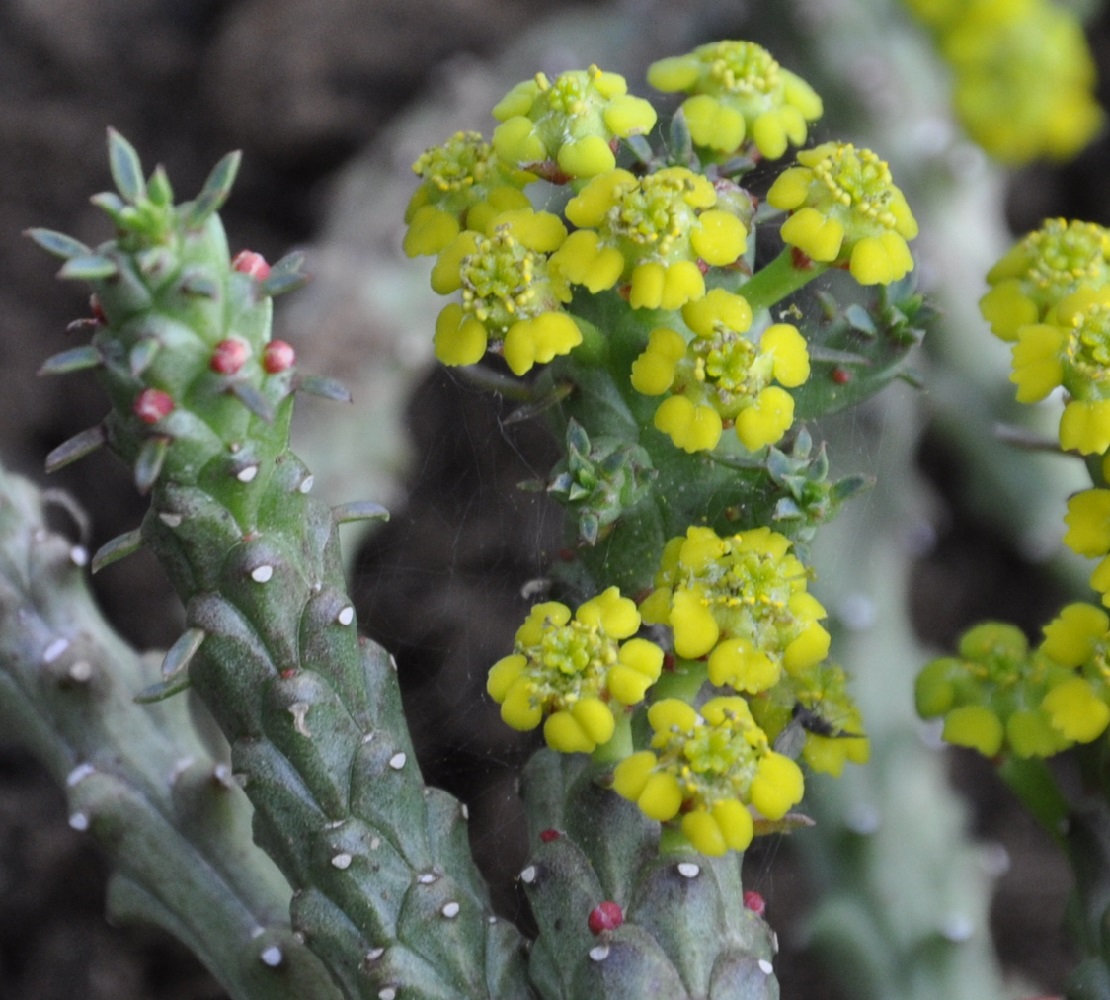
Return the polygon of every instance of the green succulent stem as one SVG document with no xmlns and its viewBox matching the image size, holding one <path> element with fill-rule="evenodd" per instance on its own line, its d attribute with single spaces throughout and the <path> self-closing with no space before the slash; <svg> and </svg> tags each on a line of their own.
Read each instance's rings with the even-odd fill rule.
<svg viewBox="0 0 1110 1000">
<path fill-rule="evenodd" d="M 803 288 L 828 270 L 829 265 L 806 258 L 792 247 L 786 247 L 771 261 L 759 269 L 738 290 L 744 295 L 754 312 L 769 308 Z"/>
<path fill-rule="evenodd" d="M 289 885 L 265 854 L 250 844 L 250 804 L 232 779 L 227 762 L 210 756 L 184 699 L 144 708 L 131 701 L 133 692 L 156 676 L 157 666 L 129 650 L 98 613 L 83 577 L 84 552 L 44 526 L 44 500 L 31 483 L 0 470 L 0 714 L 6 733 L 16 736 L 44 763 L 67 796 L 71 826 L 95 836 L 113 864 L 107 906 L 116 921 L 156 923 L 190 947 L 235 1000 L 338 1000 L 339 992 L 322 964 L 294 935 L 288 921 Z"/>
<path fill-rule="evenodd" d="M 92 284 L 101 311 L 92 344 L 100 361 L 95 370 L 113 405 L 104 425 L 107 444 L 133 467 L 137 486 L 151 495 L 140 540 L 156 554 L 186 609 L 187 640 L 175 648 L 163 688 L 144 692 L 146 701 L 175 692 L 188 679 L 231 745 L 231 767 L 254 807 L 253 839 L 274 859 L 292 887 L 291 926 L 326 965 L 343 996 L 363 1000 L 507 1000 L 528 997 L 518 933 L 490 911 L 486 887 L 469 854 L 464 808 L 453 798 L 424 784 L 402 712 L 394 662 L 382 648 L 360 637 L 340 558 L 338 520 L 376 515 L 377 508 L 344 506 L 341 517 L 311 493 L 312 476 L 287 443 L 294 396 L 298 389 L 334 399 L 346 397 L 338 383 L 297 373 L 291 348 L 270 341 L 272 296 L 303 281 L 296 256 L 269 267 L 254 254 L 231 259 L 217 213 L 228 193 L 238 159 L 220 161 L 196 201 L 174 207 L 160 173 L 145 184 L 135 151 L 113 132 L 108 146 L 119 193 L 98 199 L 117 225 L 117 237 L 92 252 L 93 264 L 76 270 Z M 34 235 L 48 251 L 70 256 L 63 273 L 86 254 L 40 231 Z"/>
</svg>

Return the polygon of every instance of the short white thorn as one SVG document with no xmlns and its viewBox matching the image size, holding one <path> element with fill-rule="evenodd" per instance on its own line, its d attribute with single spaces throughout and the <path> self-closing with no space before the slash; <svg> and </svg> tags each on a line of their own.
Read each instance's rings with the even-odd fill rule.
<svg viewBox="0 0 1110 1000">
<path fill-rule="evenodd" d="M 237 480 L 245 484 L 251 482 L 256 478 L 259 471 L 259 464 L 250 464 L 239 470 L 235 475 Z"/>
<path fill-rule="evenodd" d="M 398 771 L 404 768 L 407 761 L 407 756 L 405 752 L 401 751 L 396 753 L 389 759 L 388 763 L 391 768 Z"/>
<path fill-rule="evenodd" d="M 309 473 L 301 482 L 298 487 L 299 492 L 306 494 L 310 492 L 314 484 L 314 476 Z"/>
<path fill-rule="evenodd" d="M 75 545 L 70 550 L 69 557 L 74 566 L 83 567 L 87 565 L 90 557 L 88 549 L 82 545 Z"/>
<path fill-rule="evenodd" d="M 677 865 L 677 872 L 684 877 L 690 879 L 697 877 L 700 873 L 700 868 L 697 864 L 690 862 L 682 862 Z"/>
<path fill-rule="evenodd" d="M 519 877 L 521 881 L 527 884 L 531 884 L 535 880 L 537 873 L 535 865 L 530 865 L 522 870 Z"/>
<path fill-rule="evenodd" d="M 450 901 L 442 906 L 440 911 L 443 916 L 448 919 L 454 919 L 459 913 L 461 909 L 460 904 L 455 901 Z"/>
<path fill-rule="evenodd" d="M 81 812 L 75 812 L 68 817 L 68 825 L 74 830 L 80 832 L 84 832 L 88 830 L 90 825 L 90 819 L 87 813 Z"/>
<path fill-rule="evenodd" d="M 159 519 L 168 527 L 173 528 L 179 527 L 183 522 L 183 515 L 177 513 L 164 511 L 158 514 Z"/>
<path fill-rule="evenodd" d="M 757 963 L 759 968 L 765 975 L 770 976 L 773 971 L 773 966 L 771 962 L 764 958 L 760 958 Z"/>
<path fill-rule="evenodd" d="M 355 617 L 355 611 L 353 605 L 347 605 L 339 611 L 336 620 L 340 625 L 345 626 L 351 625 Z"/>
<path fill-rule="evenodd" d="M 69 648 L 70 642 L 66 637 L 58 637 L 53 640 L 46 646 L 41 655 L 42 664 L 50 664 L 57 660 Z"/>
<path fill-rule="evenodd" d="M 262 564 L 251 571 L 250 575 L 253 580 L 258 583 L 265 583 L 272 579 L 274 571 L 273 566 L 266 564 Z"/>
<path fill-rule="evenodd" d="M 93 672 L 92 664 L 86 660 L 76 660 L 70 667 L 68 671 L 69 678 L 74 681 L 80 683 L 88 682 L 92 678 Z"/>
<path fill-rule="evenodd" d="M 66 777 L 66 786 L 72 788 L 96 772 L 96 768 L 91 763 L 85 762 L 73 768 Z"/>
<path fill-rule="evenodd" d="M 599 944 L 590 950 L 589 956 L 593 961 L 598 962 L 605 960 L 610 955 L 610 946 L 607 944 Z"/>
<path fill-rule="evenodd" d="M 261 953 L 260 957 L 263 963 L 271 968 L 277 968 L 281 963 L 283 959 L 283 954 L 281 950 L 278 946 L 274 945 L 267 948 Z"/>
<path fill-rule="evenodd" d="M 353 861 L 353 856 L 347 852 L 342 852 L 330 858 L 332 866 L 341 871 L 348 869 L 351 865 Z"/>
</svg>

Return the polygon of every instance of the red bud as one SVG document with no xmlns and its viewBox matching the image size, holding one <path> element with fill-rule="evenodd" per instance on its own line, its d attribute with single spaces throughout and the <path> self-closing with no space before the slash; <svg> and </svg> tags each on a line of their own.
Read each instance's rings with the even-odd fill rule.
<svg viewBox="0 0 1110 1000">
<path fill-rule="evenodd" d="M 624 921 L 622 908 L 614 901 L 604 901 L 591 911 L 588 920 L 589 927 L 592 933 L 597 935 L 606 930 L 613 930 L 621 926 Z"/>
<path fill-rule="evenodd" d="M 549 843 L 558 839 L 562 836 L 558 830 L 552 829 L 546 829 L 540 832 L 539 837 L 540 841 L 544 843 Z"/>
<path fill-rule="evenodd" d="M 232 260 L 232 268 L 239 272 L 247 274 L 256 280 L 263 281 L 269 276 L 271 268 L 263 256 L 253 251 L 243 250 Z"/>
<path fill-rule="evenodd" d="M 172 398 L 165 392 L 157 389 L 149 388 L 142 391 L 136 399 L 133 405 L 133 411 L 138 418 L 148 424 L 155 424 L 171 413 L 175 406 Z"/>
<path fill-rule="evenodd" d="M 287 370 L 292 367 L 295 362 L 295 352 L 291 345 L 281 340 L 274 340 L 267 344 L 263 352 L 262 363 L 265 370 L 270 374 L 276 374 Z"/>
<path fill-rule="evenodd" d="M 755 891 L 749 890 L 743 892 L 743 902 L 746 908 L 752 911 L 758 916 L 763 917 L 766 907 L 765 902 L 761 894 Z"/>
<path fill-rule="evenodd" d="M 250 354 L 250 348 L 247 343 L 237 338 L 229 338 L 221 341 L 216 345 L 211 356 L 209 366 L 213 372 L 224 375 L 234 375 L 240 370 Z"/>
</svg>

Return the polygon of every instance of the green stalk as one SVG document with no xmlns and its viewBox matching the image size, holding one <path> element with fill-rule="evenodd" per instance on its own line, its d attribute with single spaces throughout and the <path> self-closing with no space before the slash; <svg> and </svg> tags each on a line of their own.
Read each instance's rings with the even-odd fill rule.
<svg viewBox="0 0 1110 1000">
<path fill-rule="evenodd" d="M 91 832 L 109 856 L 113 869 L 108 894 L 109 912 L 118 921 L 155 923 L 190 947 L 235 1000 L 336 1000 L 340 995 L 323 966 L 292 933 L 287 916 L 290 886 L 264 854 L 249 844 L 250 806 L 225 765 L 206 752 L 183 699 L 152 707 L 135 706 L 131 696 L 157 669 L 128 650 L 98 613 L 83 579 L 84 551 L 45 528 L 42 498 L 31 484 L 0 470 L 0 715 L 6 732 L 16 736 L 44 763 L 67 796 L 71 827 Z"/>
<path fill-rule="evenodd" d="M 92 346 L 75 365 L 52 358 L 47 371 L 94 367 L 113 404 L 98 436 L 134 468 L 136 483 L 152 500 L 139 534 L 108 550 L 101 563 L 142 544 L 152 548 L 186 607 L 186 632 L 167 658 L 164 683 L 142 694 L 150 702 L 191 684 L 230 742 L 232 767 L 255 808 L 254 837 L 293 885 L 292 926 L 325 963 L 344 996 L 369 1000 L 504 1000 L 528 996 L 517 931 L 495 918 L 468 849 L 464 809 L 452 797 L 424 785 L 403 716 L 393 662 L 383 649 L 360 637 L 342 573 L 338 521 L 383 514 L 371 504 L 333 508 L 311 495 L 312 476 L 287 443 L 294 393 L 299 390 L 342 400 L 346 393 L 332 381 L 296 373 L 289 347 L 270 343 L 271 297 L 304 281 L 295 257 L 268 268 L 256 259 L 231 261 L 217 212 L 230 190 L 238 158 L 220 161 L 196 201 L 175 207 L 167 179 L 159 169 L 145 182 L 137 155 L 121 137 L 111 132 L 108 149 L 119 194 L 94 199 L 115 221 L 118 237 L 93 251 L 60 234 L 36 231 L 37 242 L 66 260 L 60 276 L 88 279 L 100 304 Z M 55 450 L 53 466 L 80 456 L 92 438 Z"/>
</svg>

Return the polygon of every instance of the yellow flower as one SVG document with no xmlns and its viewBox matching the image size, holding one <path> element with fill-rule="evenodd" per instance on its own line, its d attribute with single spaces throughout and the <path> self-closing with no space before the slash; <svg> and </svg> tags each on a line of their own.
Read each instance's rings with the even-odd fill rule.
<svg viewBox="0 0 1110 1000">
<path fill-rule="evenodd" d="M 713 682 L 748 690 L 779 667 L 789 672 L 801 671 L 827 656 L 830 635 L 820 624 L 826 610 L 806 591 L 807 569 L 790 551 L 790 540 L 766 527 L 725 538 L 719 537 L 711 528 L 694 526 L 665 547 L 655 593 L 640 607 L 646 621 L 673 626 L 675 652 L 683 658 L 694 659 L 709 655 Z M 756 650 L 770 662 L 756 660 Z"/>
<path fill-rule="evenodd" d="M 425 151 L 413 165 L 413 170 L 423 181 L 414 193 L 405 212 L 405 220 L 409 227 L 403 242 L 404 252 L 410 256 L 439 254 L 465 229 L 484 231 L 490 215 L 511 209 L 528 207 L 529 202 L 521 189 L 536 177 L 502 161 L 478 133 L 459 131 L 440 146 Z"/>
<path fill-rule="evenodd" d="M 980 309 L 995 335 L 1006 341 L 1016 340 L 1021 329 L 1027 325 L 1045 321 L 1051 311 L 1067 296 L 1083 287 L 1097 288 L 1110 284 L 1110 231 L 1092 223 L 1057 218 L 1045 220 L 1040 229 L 1025 236 L 992 267 L 986 276 L 991 289 L 980 301 Z"/>
<path fill-rule="evenodd" d="M 1090 557 L 1101 557 L 1110 552 L 1110 489 L 1090 489 L 1078 493 L 1069 498 L 1065 523 L 1069 526 L 1063 542 L 1080 555 Z"/>
<path fill-rule="evenodd" d="M 493 109 L 493 116 L 501 122 L 493 134 L 493 148 L 503 160 L 516 166 L 539 170 L 552 181 L 568 177 L 588 178 L 612 169 L 615 165 L 614 149 L 617 139 L 647 132 L 655 125 L 657 114 L 648 101 L 627 94 L 627 85 L 623 77 L 591 67 L 585 71 L 567 71 L 551 81 L 542 73 L 517 85 Z M 561 172 L 562 177 L 544 165 L 549 163 Z"/>
<path fill-rule="evenodd" d="M 748 231 L 741 217 L 718 206 L 718 195 L 711 181 L 683 167 L 669 167 L 640 178 L 623 169 L 610 170 L 593 178 L 566 206 L 566 218 L 578 228 L 554 254 L 550 263 L 571 284 L 583 285 L 593 292 L 604 291 L 622 281 L 627 282 L 631 307 L 673 310 L 706 294 L 700 261 L 715 267 L 734 264 L 746 250 Z"/>
<path fill-rule="evenodd" d="M 846 266 L 860 285 L 887 284 L 903 277 L 914 267 L 907 241 L 917 235 L 917 225 L 901 191 L 893 183 L 888 166 L 871 151 L 843 143 L 830 142 L 798 153 L 799 166 L 783 171 L 766 194 L 769 205 L 792 212 L 781 228 L 782 239 L 815 261 Z"/>
<path fill-rule="evenodd" d="M 779 441 L 793 423 L 794 404 L 791 396 L 772 381 L 792 388 L 802 384 L 810 374 L 807 342 L 792 324 L 775 324 L 764 331 L 757 341 L 746 334 L 753 317 L 744 297 L 716 288 L 702 298 L 684 306 L 681 314 L 694 335 L 688 344 L 678 332 L 665 327 L 654 330 L 644 351 L 632 365 L 631 380 L 634 388 L 646 395 L 667 395 L 655 412 L 654 427 L 669 435 L 676 446 L 690 453 L 715 449 L 725 426 L 733 423 L 738 439 L 751 451 Z"/>
<path fill-rule="evenodd" d="M 955 71 L 954 102 L 958 118 L 975 141 L 1000 162 L 1017 165 L 1043 156 L 1057 161 L 1071 158 L 1091 140 L 1102 124 L 1103 114 L 1094 96 L 1096 70 L 1080 24 L 1072 13 L 1044 0 L 1032 0 L 1019 4 L 968 4 L 972 14 L 950 25 L 941 35 L 941 50 Z M 985 8 L 994 16 L 976 17 Z"/>
<path fill-rule="evenodd" d="M 648 68 L 648 82 L 663 92 L 683 92 L 691 95 L 681 105 L 694 143 L 728 154 L 750 145 L 763 156 L 775 160 L 784 154 L 789 143 L 801 146 L 807 139 L 807 125 L 821 116 L 823 109 L 820 97 L 804 80 L 779 65 L 764 48 L 754 43 L 742 41 L 723 41 L 700 46 L 690 54 L 662 59 Z"/>
<path fill-rule="evenodd" d="M 514 652 L 496 663 L 489 672 L 487 691 L 501 706 L 502 719 L 516 730 L 534 729 L 544 718 L 544 734 L 549 747 L 564 752 L 590 752 L 611 739 L 616 725 L 611 704 L 626 706 L 638 703 L 662 672 L 663 650 L 646 639 L 632 638 L 642 621 L 635 605 L 613 586 L 580 606 L 572 618 L 570 608 L 556 601 L 536 605 L 517 632 Z"/>
<path fill-rule="evenodd" d="M 803 775 L 794 761 L 770 749 L 766 735 L 753 720 L 748 704 L 740 697 L 719 697 L 706 702 L 700 713 L 684 702 L 672 698 L 660 701 L 650 707 L 647 715 L 653 731 L 651 748 L 624 759 L 614 770 L 613 789 L 636 804 L 647 816 L 666 823 L 681 815 L 680 828 L 695 849 L 707 855 L 720 856 L 731 850 L 742 851 L 750 844 L 754 830 L 750 807 L 759 811 L 766 819 L 779 819 L 802 798 L 804 787 Z"/>
<path fill-rule="evenodd" d="M 556 215 L 527 208 L 504 211 L 490 218 L 486 235 L 467 230 L 459 234 L 440 254 L 432 274 L 433 289 L 445 295 L 460 289 L 462 302 L 447 304 L 436 319 L 435 356 L 446 365 L 473 364 L 483 356 L 492 341 L 514 373 L 522 376 L 536 364 L 549 362 L 556 356 L 567 354 L 582 341 L 582 333 L 575 320 L 561 306 L 570 299 L 570 291 L 560 277 L 550 272 L 548 255 L 566 239 L 566 228 Z"/>
</svg>

